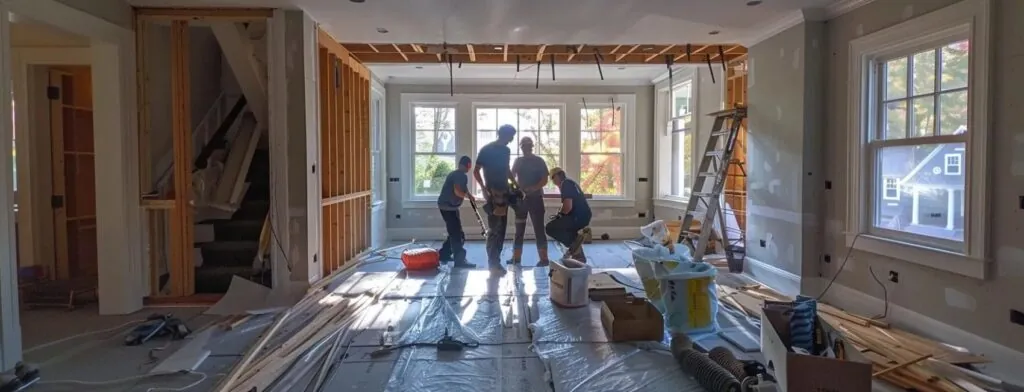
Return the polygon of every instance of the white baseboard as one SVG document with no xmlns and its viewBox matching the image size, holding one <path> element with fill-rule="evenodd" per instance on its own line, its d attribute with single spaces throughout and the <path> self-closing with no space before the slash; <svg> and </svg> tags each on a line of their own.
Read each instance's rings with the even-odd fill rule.
<svg viewBox="0 0 1024 392">
<path fill-rule="evenodd" d="M 387 228 L 388 238 L 391 241 L 407 241 L 413 239 L 425 241 L 438 240 L 443 240 L 446 235 L 446 231 L 444 227 L 433 227 L 429 228 Z M 600 240 L 603 234 L 608 234 L 610 240 L 632 240 L 640 237 L 639 227 L 608 227 L 592 226 L 591 228 L 594 240 Z M 483 240 L 484 238 L 480 233 L 480 226 L 463 227 L 466 234 L 467 240 Z M 513 240 L 514 228 L 510 225 L 506 233 L 506 240 Z M 532 240 L 534 237 L 531 228 L 527 227 L 526 240 Z"/>
<path fill-rule="evenodd" d="M 992 341 L 900 306 L 890 303 L 888 321 L 893 325 L 922 336 L 952 345 L 963 347 L 974 353 L 981 354 L 993 361 L 989 364 L 975 365 L 985 373 L 1005 381 L 1020 385 L 1024 384 L 1024 375 L 1020 371 L 1024 366 L 1024 354 Z M 833 284 L 824 300 L 833 305 L 858 314 L 870 315 L 879 313 L 884 307 L 884 301 L 862 292 L 839 284 Z M 808 286 L 815 287 L 814 296 L 819 294 L 827 282 L 820 278 L 814 278 L 818 283 Z"/>
<path fill-rule="evenodd" d="M 796 296 L 800 291 L 800 276 L 787 271 L 759 260 L 748 257 L 745 257 L 744 273 L 752 277 L 756 280 L 787 296 Z"/>
</svg>

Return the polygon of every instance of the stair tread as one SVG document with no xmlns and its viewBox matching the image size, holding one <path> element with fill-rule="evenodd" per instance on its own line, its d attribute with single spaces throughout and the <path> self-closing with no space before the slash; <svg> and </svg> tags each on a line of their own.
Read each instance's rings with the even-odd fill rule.
<svg viewBox="0 0 1024 392">
<path fill-rule="evenodd" d="M 228 240 L 226 241 L 222 240 L 220 241 L 216 241 L 201 243 L 197 243 L 196 246 L 211 251 L 238 251 L 255 250 L 259 248 L 259 244 L 258 240 L 249 241 L 243 240 Z"/>
</svg>

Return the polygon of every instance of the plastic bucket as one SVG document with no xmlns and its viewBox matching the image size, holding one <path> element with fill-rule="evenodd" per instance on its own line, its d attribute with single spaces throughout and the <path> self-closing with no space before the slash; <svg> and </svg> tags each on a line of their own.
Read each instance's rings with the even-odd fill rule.
<svg viewBox="0 0 1024 392">
<path fill-rule="evenodd" d="M 718 302 L 715 281 L 716 269 L 707 263 L 686 263 L 688 271 L 676 271 L 672 274 L 660 277 L 659 282 L 665 309 L 664 314 L 666 325 L 670 332 L 679 333 L 695 334 L 713 332 L 717 329 L 717 320 Z"/>
<path fill-rule="evenodd" d="M 588 280 L 592 270 L 590 266 L 572 259 L 551 260 L 549 273 L 550 281 L 550 299 L 556 304 L 563 307 L 579 307 L 586 306 L 590 303 L 588 288 Z"/>
</svg>

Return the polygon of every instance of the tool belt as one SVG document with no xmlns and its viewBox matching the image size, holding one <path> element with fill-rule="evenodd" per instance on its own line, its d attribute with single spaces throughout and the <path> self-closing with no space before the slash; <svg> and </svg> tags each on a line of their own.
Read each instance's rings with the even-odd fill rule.
<svg viewBox="0 0 1024 392">
<path fill-rule="evenodd" d="M 521 192 L 513 188 L 502 189 L 494 188 L 487 188 L 489 195 L 485 208 L 485 212 L 497 216 L 507 216 L 509 207 L 515 210 L 519 207 L 521 197 Z"/>
</svg>

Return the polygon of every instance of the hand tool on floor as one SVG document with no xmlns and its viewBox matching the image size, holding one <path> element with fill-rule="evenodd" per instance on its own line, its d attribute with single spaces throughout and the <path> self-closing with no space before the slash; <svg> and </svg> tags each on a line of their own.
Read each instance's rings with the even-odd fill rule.
<svg viewBox="0 0 1024 392">
<path fill-rule="evenodd" d="M 0 392 L 17 392 L 25 390 L 35 384 L 40 380 L 40 372 L 38 368 L 31 364 L 26 364 L 22 362 L 18 362 L 15 366 L 14 370 L 14 374 L 6 374 L 0 375 Z"/>
<path fill-rule="evenodd" d="M 131 346 L 143 344 L 155 337 L 170 336 L 174 340 L 179 340 L 184 338 L 191 333 L 190 329 L 180 320 L 176 318 L 171 314 L 162 315 L 160 314 L 153 314 L 148 317 L 146 322 L 132 330 L 125 339 L 125 344 Z"/>
<path fill-rule="evenodd" d="M 388 355 L 392 352 L 405 348 L 412 347 L 436 347 L 438 351 L 460 351 L 466 348 L 474 348 L 479 347 L 479 343 L 475 342 L 464 342 L 454 339 L 449 333 L 449 331 L 446 327 L 444 336 L 439 341 L 430 343 L 409 343 L 391 346 L 385 346 L 368 354 L 374 358 Z M 382 342 L 386 341 L 385 336 L 382 334 Z"/>
<path fill-rule="evenodd" d="M 724 213 L 721 208 L 721 196 L 725 186 L 729 165 L 738 163 L 733 161 L 732 156 L 743 121 L 747 115 L 745 106 L 711 113 L 715 119 L 692 189 L 677 241 L 689 247 L 694 261 L 702 262 L 715 225 L 714 220 L 719 219 L 722 242 L 729 259 L 734 258 L 726 232 L 727 226 Z M 688 229 L 694 220 L 699 208 L 704 208 L 704 216 L 701 222 L 701 230 L 695 241 L 688 234 Z M 710 190 L 705 188 L 709 178 L 711 182 Z"/>
<path fill-rule="evenodd" d="M 487 233 L 487 228 L 483 220 L 479 210 L 476 205 L 475 199 L 471 198 L 469 200 L 471 208 L 473 209 L 476 219 L 481 227 L 481 235 L 486 237 Z"/>
</svg>

